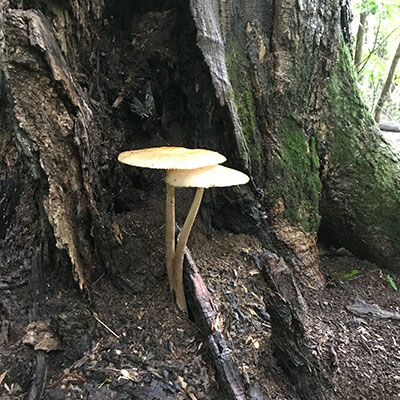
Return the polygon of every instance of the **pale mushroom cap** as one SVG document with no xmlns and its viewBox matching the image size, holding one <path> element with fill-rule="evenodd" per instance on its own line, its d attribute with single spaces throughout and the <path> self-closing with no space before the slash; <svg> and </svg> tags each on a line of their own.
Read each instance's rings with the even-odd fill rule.
<svg viewBox="0 0 400 400">
<path fill-rule="evenodd" d="M 226 162 L 226 158 L 217 152 L 203 149 L 189 149 L 182 147 L 173 147 L 167 146 L 165 147 L 159 147 L 128 151 L 119 154 L 118 160 L 123 163 L 138 167 L 158 169 L 193 169 Z"/>
<path fill-rule="evenodd" d="M 185 170 L 181 169 L 168 171 L 165 179 L 168 184 L 175 187 L 201 187 L 205 188 L 214 187 L 224 187 L 245 184 L 249 181 L 249 177 L 245 174 L 239 171 L 219 165 L 214 165 L 196 169 Z"/>
</svg>

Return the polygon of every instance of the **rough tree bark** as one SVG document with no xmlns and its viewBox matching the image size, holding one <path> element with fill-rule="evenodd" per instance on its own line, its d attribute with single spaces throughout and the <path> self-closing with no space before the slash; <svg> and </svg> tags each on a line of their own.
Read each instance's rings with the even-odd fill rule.
<svg viewBox="0 0 400 400">
<path fill-rule="evenodd" d="M 322 194 L 320 207 L 322 219 L 320 230 L 321 237 L 326 238 L 338 246 L 345 246 L 362 257 L 368 258 L 389 269 L 398 269 L 400 249 L 395 239 L 399 232 L 400 215 L 394 211 L 400 205 L 399 188 L 399 156 L 383 138 L 378 128 L 356 89 L 356 78 L 350 65 L 350 54 L 343 43 L 340 48 L 340 58 L 328 83 L 329 99 L 329 109 L 319 128 L 321 134 L 320 153 L 325 159 L 321 175 L 324 188 Z"/>
<path fill-rule="evenodd" d="M 315 240 L 322 216 L 322 236 L 338 245 L 345 245 L 358 254 L 369 257 L 382 265 L 398 268 L 400 261 L 400 250 L 395 240 L 399 232 L 399 215 L 394 211 L 399 203 L 398 188 L 399 165 L 397 156 L 387 147 L 359 96 L 345 43 L 348 38 L 348 25 L 343 17 L 347 13 L 332 1 L 324 2 L 319 9 L 313 1 L 300 5 L 290 1 L 282 3 L 248 3 L 244 6 L 234 2 L 222 3 L 220 24 L 216 13 L 211 27 L 204 22 L 211 19 L 198 17 L 199 43 L 215 81 L 219 79 L 217 94 L 225 87 L 221 102 L 227 101 L 229 110 L 233 110 L 232 122 L 241 122 L 234 130 L 242 145 L 238 150 L 260 193 L 259 209 L 267 212 L 268 228 L 275 240 L 292 251 L 311 280 L 320 281 L 317 268 L 318 258 Z M 211 56 L 215 51 L 216 43 L 223 44 L 229 82 L 224 84 L 225 75 L 221 74 L 221 62 Z M 218 31 L 212 35 L 212 45 L 207 45 L 205 38 L 209 37 L 213 27 Z M 193 12 L 194 18 L 202 14 L 202 7 Z"/>
<path fill-rule="evenodd" d="M 226 1 L 192 0 L 189 5 L 178 1 L 123 2 L 95 0 L 83 4 L 76 2 L 4 1 L 0 2 L 0 45 L 1 59 L 0 82 L 0 207 L 5 213 L 0 231 L 2 257 L 17 265 L 40 254 L 44 267 L 72 268 L 80 286 L 89 289 L 90 276 L 104 269 L 112 273 L 113 267 L 110 245 L 116 241 L 111 218 L 115 211 L 123 212 L 129 200 L 121 189 L 134 191 L 134 181 L 116 163 L 116 155 L 133 143 L 132 138 L 117 127 L 129 112 L 146 114 L 146 123 L 133 119 L 137 140 L 147 143 L 182 145 L 213 148 L 227 155 L 232 166 L 245 170 L 253 179 L 248 188 L 217 191 L 209 199 L 206 220 L 237 232 L 257 232 L 267 252 L 260 259 L 268 287 L 266 298 L 273 325 L 272 331 L 276 357 L 301 398 L 332 398 L 325 366 L 307 347 L 307 325 L 312 326 L 312 318 L 307 318 L 297 282 L 302 281 L 315 288 L 323 288 L 324 280 L 318 268 L 317 236 L 338 246 L 343 245 L 388 267 L 399 268 L 400 250 L 397 241 L 400 231 L 399 159 L 385 143 L 358 94 L 351 61 L 341 30 L 346 13 L 335 0 Z M 146 65 L 135 65 L 145 78 L 135 83 L 135 91 L 154 98 L 155 108 L 140 111 L 128 88 L 130 77 L 121 76 L 122 89 L 108 86 L 107 80 L 123 57 L 122 42 L 115 41 L 107 27 L 111 22 L 121 30 L 135 30 L 138 15 L 154 10 L 163 12 L 158 21 L 164 34 L 159 41 L 166 51 L 152 53 L 152 45 L 147 45 Z M 131 46 L 144 38 L 135 33 Z"/>
</svg>

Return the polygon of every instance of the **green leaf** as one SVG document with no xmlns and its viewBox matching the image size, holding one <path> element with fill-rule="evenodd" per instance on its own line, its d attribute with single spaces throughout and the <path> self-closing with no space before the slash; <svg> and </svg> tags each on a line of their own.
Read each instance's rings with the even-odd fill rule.
<svg viewBox="0 0 400 400">
<path fill-rule="evenodd" d="M 391 278 L 390 274 L 387 274 L 387 279 L 388 281 L 395 291 L 399 290 L 398 289 L 397 286 L 394 281 L 392 277 Z"/>
</svg>

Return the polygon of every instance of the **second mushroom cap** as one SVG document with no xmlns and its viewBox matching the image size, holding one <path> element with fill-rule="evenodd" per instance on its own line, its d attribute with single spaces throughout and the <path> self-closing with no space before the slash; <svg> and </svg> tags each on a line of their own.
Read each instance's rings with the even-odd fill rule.
<svg viewBox="0 0 400 400">
<path fill-rule="evenodd" d="M 174 187 L 201 187 L 205 188 L 216 187 L 224 187 L 244 184 L 249 181 L 249 177 L 245 174 L 239 171 L 219 165 L 214 165 L 201 168 L 186 170 L 188 169 L 177 169 L 168 171 L 165 182 Z"/>
</svg>

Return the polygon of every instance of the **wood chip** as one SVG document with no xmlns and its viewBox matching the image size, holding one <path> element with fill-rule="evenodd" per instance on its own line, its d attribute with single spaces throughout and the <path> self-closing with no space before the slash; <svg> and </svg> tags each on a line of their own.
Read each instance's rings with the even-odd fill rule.
<svg viewBox="0 0 400 400">
<path fill-rule="evenodd" d="M 138 383 L 142 380 L 139 374 L 136 369 L 132 369 L 128 370 L 124 369 L 121 369 L 120 373 L 123 378 L 133 381 L 133 382 Z"/>
<path fill-rule="evenodd" d="M 211 324 L 211 333 L 220 332 L 224 331 L 223 330 L 223 321 L 222 316 L 218 313 L 214 319 Z"/>
<path fill-rule="evenodd" d="M 248 312 L 254 316 L 258 316 L 258 315 L 252 308 L 248 308 Z"/>
<path fill-rule="evenodd" d="M 184 380 L 183 377 L 182 377 L 178 375 L 177 378 L 177 379 L 183 390 L 185 390 L 187 386 L 187 384 Z"/>
</svg>

